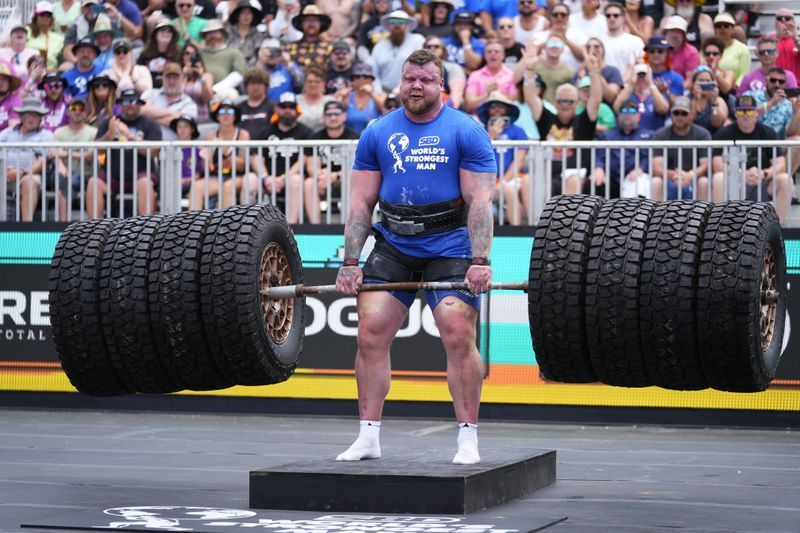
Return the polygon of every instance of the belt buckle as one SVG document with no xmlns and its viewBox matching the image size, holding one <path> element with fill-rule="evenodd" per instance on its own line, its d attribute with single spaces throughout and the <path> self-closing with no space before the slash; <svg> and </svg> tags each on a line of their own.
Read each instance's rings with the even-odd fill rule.
<svg viewBox="0 0 800 533">
<path fill-rule="evenodd" d="M 385 217 L 385 218 L 390 230 L 395 233 L 401 235 L 416 235 L 424 232 L 425 228 L 424 224 L 401 220 L 390 217 Z"/>
</svg>

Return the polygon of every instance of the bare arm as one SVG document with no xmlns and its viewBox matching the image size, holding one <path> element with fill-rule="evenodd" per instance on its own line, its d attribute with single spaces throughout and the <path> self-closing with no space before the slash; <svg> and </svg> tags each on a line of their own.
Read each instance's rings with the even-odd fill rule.
<svg viewBox="0 0 800 533">
<path fill-rule="evenodd" d="M 370 233 L 372 212 L 378 199 L 381 181 L 381 175 L 380 171 L 353 170 L 351 176 L 350 211 L 346 222 L 344 235 L 345 241 L 345 261 L 357 260 Z M 357 264 L 353 265 L 345 264 L 339 271 L 336 282 L 338 292 L 349 295 L 356 295 L 362 283 L 363 273 Z"/>
<path fill-rule="evenodd" d="M 543 108 L 543 104 L 542 100 L 537 93 L 535 67 L 538 60 L 538 48 L 534 45 L 530 44 L 526 46 L 521 63 L 524 64 L 523 85 L 523 90 L 524 100 L 530 108 L 534 121 L 538 121 L 541 116 Z"/>
<path fill-rule="evenodd" d="M 463 168 L 459 170 L 461 194 L 468 206 L 467 228 L 472 248 L 473 258 L 488 258 L 490 253 L 493 235 L 493 222 L 492 205 L 496 176 L 495 172 L 474 172 Z M 491 281 L 491 268 L 487 265 L 483 266 L 472 264 L 467 272 L 465 280 L 471 292 L 476 293 L 488 292 Z"/>
<path fill-rule="evenodd" d="M 597 58 L 592 55 L 587 55 L 585 62 L 591 81 L 590 91 L 586 106 L 586 110 L 588 118 L 593 121 L 597 120 L 600 105 L 603 97 L 602 78 Z"/>
</svg>

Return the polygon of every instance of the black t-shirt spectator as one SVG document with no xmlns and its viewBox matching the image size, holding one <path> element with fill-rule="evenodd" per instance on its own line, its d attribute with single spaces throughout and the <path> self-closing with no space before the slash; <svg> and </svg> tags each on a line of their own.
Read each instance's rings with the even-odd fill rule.
<svg viewBox="0 0 800 533">
<path fill-rule="evenodd" d="M 340 172 L 343 167 L 344 157 L 349 148 L 338 146 L 337 147 L 326 145 L 317 149 L 320 166 L 324 169 L 328 170 L 328 164 L 330 161 L 330 168 L 331 172 Z M 329 136 L 327 129 L 324 128 L 312 134 L 309 138 L 323 140 L 359 140 L 359 134 L 355 131 L 349 128 L 345 127 L 342 136 L 334 138 Z M 306 151 L 306 157 L 312 156 L 312 151 Z"/>
<path fill-rule="evenodd" d="M 270 126 L 270 120 L 273 114 L 274 108 L 274 102 L 267 97 L 257 106 L 251 106 L 246 100 L 239 105 L 241 116 L 239 126 L 246 130 L 250 135 L 251 139 L 263 138 L 265 132 Z"/>
<path fill-rule="evenodd" d="M 111 176 L 119 179 L 120 164 L 119 159 L 120 152 L 122 153 L 123 179 L 128 180 L 135 179 L 138 174 L 142 174 L 148 170 L 146 156 L 133 149 L 125 149 L 121 150 L 111 149 L 108 165 L 103 165 L 103 171 L 110 171 Z M 122 119 L 132 135 L 141 135 L 142 140 L 151 141 L 162 141 L 162 130 L 159 124 L 144 117 L 140 116 L 131 121 Z M 96 139 L 105 136 L 108 130 L 109 120 L 104 120 L 98 128 Z M 150 173 L 158 173 L 159 169 L 155 161 L 155 152 L 151 150 Z M 124 148 L 125 144 L 120 144 L 120 148 Z M 134 160 L 136 165 L 134 169 Z"/>
<path fill-rule="evenodd" d="M 286 162 L 288 156 L 290 166 L 297 162 L 299 158 L 299 148 L 288 146 L 282 146 L 280 147 L 270 147 L 264 151 L 264 158 L 268 174 L 279 177 L 285 174 L 288 169 Z M 263 132 L 259 139 L 273 140 L 280 140 L 293 139 L 300 140 L 307 139 L 312 135 L 312 131 L 305 125 L 297 123 L 294 128 L 285 132 L 279 128 L 277 124 L 271 124 L 269 128 Z"/>
<path fill-rule="evenodd" d="M 380 23 L 380 18 L 375 14 L 373 14 L 365 21 L 360 24 L 357 33 L 357 46 L 364 46 L 371 52 L 375 44 L 381 40 L 388 38 L 388 29 L 384 28 Z"/>
<path fill-rule="evenodd" d="M 700 158 L 708 157 L 708 150 L 700 148 L 696 149 L 696 157 L 694 154 L 695 150 L 693 141 L 698 141 L 702 142 L 711 140 L 711 135 L 705 128 L 692 123 L 691 128 L 687 134 L 683 136 L 677 135 L 674 131 L 671 125 L 665 126 L 656 131 L 652 136 L 652 140 L 657 141 L 679 141 L 686 143 L 686 147 L 679 149 L 666 149 L 667 161 L 666 170 L 691 170 L 699 165 Z M 655 148 L 652 153 L 652 157 L 663 157 L 665 151 L 659 148 Z M 680 154 L 680 168 L 679 165 L 679 152 Z"/>
<path fill-rule="evenodd" d="M 352 65 L 350 68 L 344 71 L 338 72 L 331 68 L 329 68 L 326 74 L 326 85 L 325 90 L 326 94 L 335 94 L 339 89 L 348 88 L 351 86 L 351 81 Z"/>
<path fill-rule="evenodd" d="M 555 114 L 543 107 L 542 112 L 537 124 L 542 140 L 553 141 L 582 141 L 595 139 L 595 133 L 596 121 L 592 121 L 585 110 L 576 116 L 567 124 L 562 123 Z M 576 161 L 576 150 L 567 148 L 566 157 L 567 165 L 571 168 L 575 168 Z M 591 165 L 590 150 L 581 150 L 581 166 L 586 169 Z M 553 153 L 553 162 L 560 164 L 563 156 L 561 149 L 555 149 Z"/>
<path fill-rule="evenodd" d="M 761 123 L 756 123 L 755 129 L 749 133 L 745 133 L 741 131 L 736 123 L 721 127 L 714 136 L 714 140 L 722 140 L 727 141 L 734 140 L 738 141 L 751 140 L 767 141 L 774 140 L 778 140 L 777 133 L 770 127 Z M 746 149 L 747 157 L 746 168 L 756 167 L 764 170 L 770 168 L 773 157 L 779 157 L 783 155 L 782 149 L 769 146 L 765 146 L 761 148 L 752 147 Z M 716 148 L 712 151 L 714 156 L 723 156 L 723 148 Z M 760 165 L 759 162 L 759 151 L 760 153 Z"/>
</svg>

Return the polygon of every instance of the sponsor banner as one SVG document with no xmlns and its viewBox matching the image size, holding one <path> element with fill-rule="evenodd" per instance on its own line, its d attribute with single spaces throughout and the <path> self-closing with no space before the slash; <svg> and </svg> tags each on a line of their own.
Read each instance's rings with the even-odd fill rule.
<svg viewBox="0 0 800 533">
<path fill-rule="evenodd" d="M 788 325 L 783 354 L 773 386 L 767 392 L 756 394 L 733 394 L 716 391 L 679 392 L 653 388 L 625 389 L 593 384 L 563 384 L 546 382 L 540 378 L 530 340 L 526 295 L 518 291 L 493 291 L 483 299 L 479 331 L 479 348 L 485 364 L 483 401 L 488 403 L 790 410 L 800 410 L 800 337 L 792 326 L 792 318 L 800 315 L 800 232 L 785 231 L 790 289 L 788 301 Z M 0 390 L 74 391 L 58 365 L 49 324 L 48 297 L 49 262 L 60 232 L 33 224 L 28 231 L 19 231 L 20 225 L 0 225 Z M 235 387 L 224 390 L 189 394 L 324 399 L 353 399 L 357 396 L 353 373 L 357 328 L 356 299 L 337 295 L 318 295 L 307 298 L 304 351 L 296 374 L 288 382 L 267 387 Z M 422 296 L 414 304 L 392 347 L 393 382 L 389 400 L 450 401 L 445 379 L 445 356 L 430 309 Z M 339 227 L 305 227 L 296 228 L 296 236 L 308 284 L 332 284 L 341 263 L 343 239 Z M 531 230 L 524 228 L 499 228 L 496 234 L 491 257 L 495 281 L 518 282 L 528 279 Z M 363 258 L 371 251 L 371 243 L 365 247 Z"/>
</svg>

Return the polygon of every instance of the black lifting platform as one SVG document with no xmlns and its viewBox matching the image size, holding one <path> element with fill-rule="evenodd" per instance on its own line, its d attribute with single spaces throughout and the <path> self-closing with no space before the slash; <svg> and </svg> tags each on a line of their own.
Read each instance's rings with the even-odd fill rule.
<svg viewBox="0 0 800 533">
<path fill-rule="evenodd" d="M 250 508 L 283 510 L 435 514 L 466 514 L 488 508 L 523 496 L 554 483 L 556 476 L 556 451 L 545 450 L 482 449 L 482 462 L 476 465 L 455 465 L 451 463 L 453 449 L 419 449 L 406 451 L 392 450 L 381 459 L 350 462 L 339 462 L 331 458 L 294 462 L 268 469 L 250 471 Z"/>
</svg>

